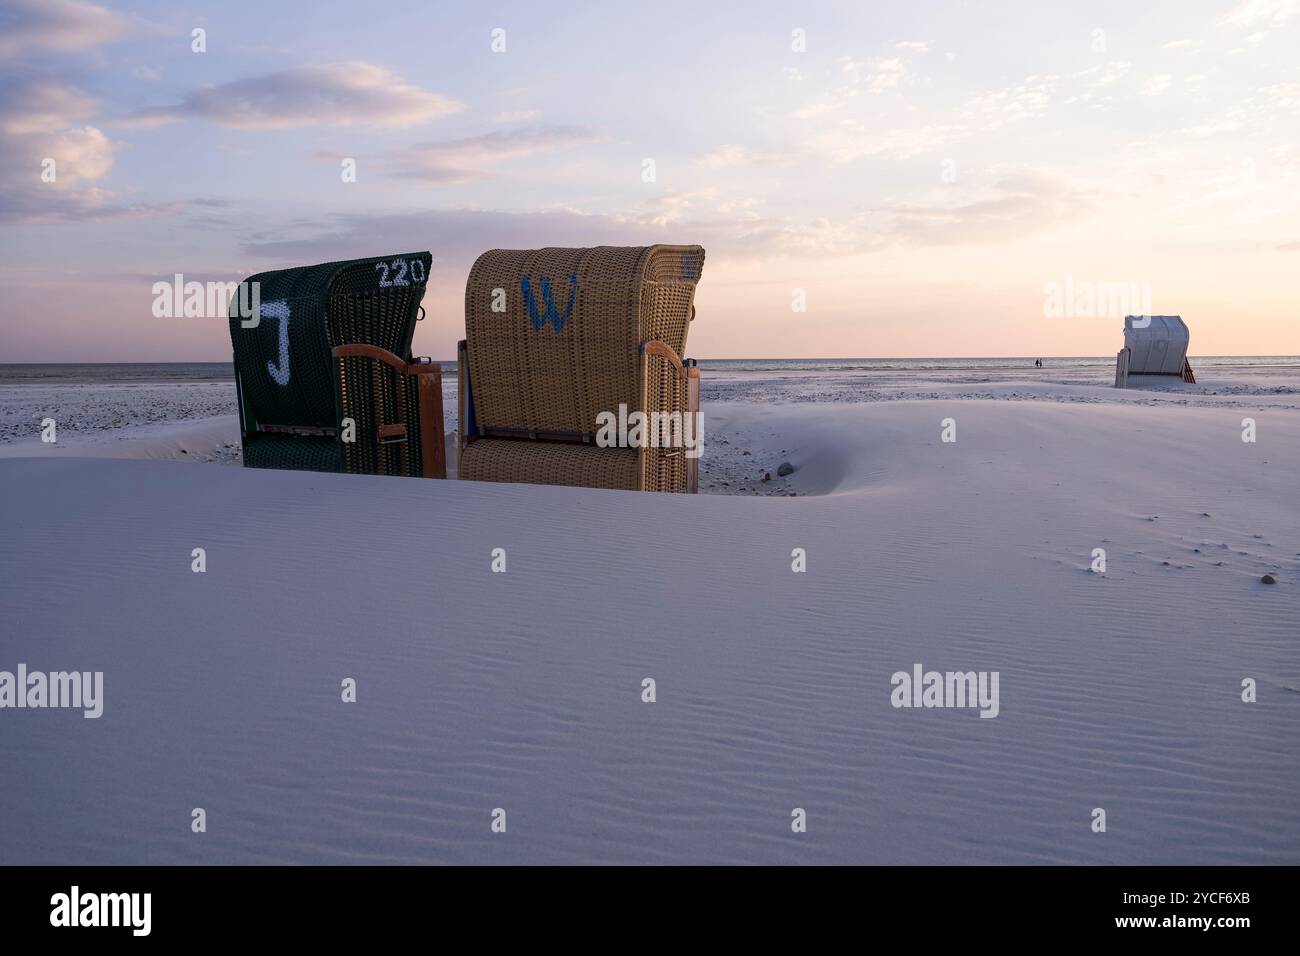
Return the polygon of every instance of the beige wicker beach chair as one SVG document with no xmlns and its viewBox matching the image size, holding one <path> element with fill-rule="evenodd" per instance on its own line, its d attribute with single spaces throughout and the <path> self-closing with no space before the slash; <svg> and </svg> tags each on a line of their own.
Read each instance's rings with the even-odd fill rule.
<svg viewBox="0 0 1300 956">
<path fill-rule="evenodd" d="M 473 266 L 466 286 L 466 338 L 459 346 L 459 475 L 461 479 L 570 485 L 631 490 L 696 492 L 698 457 L 681 442 L 646 440 L 633 447 L 600 447 L 601 422 L 638 411 L 665 426 L 643 431 L 667 439 L 676 422 L 698 437 L 699 371 L 694 361 L 682 358 L 705 253 L 701 247 L 656 245 L 648 247 L 600 247 L 584 249 L 494 250 L 482 254 Z"/>
</svg>

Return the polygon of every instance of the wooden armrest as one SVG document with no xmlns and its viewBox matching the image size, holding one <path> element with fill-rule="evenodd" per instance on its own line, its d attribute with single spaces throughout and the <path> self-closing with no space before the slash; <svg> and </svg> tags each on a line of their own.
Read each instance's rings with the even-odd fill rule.
<svg viewBox="0 0 1300 956">
<path fill-rule="evenodd" d="M 687 374 L 685 366 L 681 358 L 672 348 L 662 341 L 655 340 L 643 343 L 641 347 L 642 354 L 653 355 L 667 359 L 673 364 L 679 377 L 683 377 Z"/>
<path fill-rule="evenodd" d="M 642 356 L 653 356 L 665 359 L 672 364 L 677 379 L 685 384 L 685 408 L 679 410 L 691 415 L 698 415 L 700 404 L 700 371 L 697 364 L 690 360 L 683 360 L 672 348 L 662 341 L 655 340 L 643 343 L 641 347 Z M 685 460 L 686 476 L 686 492 L 691 493 L 698 493 L 698 458 L 688 456 Z M 683 453 L 680 449 L 660 453 L 666 458 L 675 457 Z"/>
<path fill-rule="evenodd" d="M 422 451 L 422 474 L 428 478 L 446 478 L 446 462 L 443 430 L 441 365 L 429 359 L 416 358 L 408 361 L 384 349 L 369 344 L 349 344 L 336 347 L 331 352 L 336 359 L 361 357 L 381 362 L 391 367 L 400 375 L 417 375 L 420 416 L 420 439 Z M 376 437 L 382 445 L 408 441 L 409 434 L 406 424 L 379 424 Z"/>
<path fill-rule="evenodd" d="M 332 350 L 332 355 L 336 358 L 359 357 L 369 358 L 383 362 L 393 367 L 402 374 L 409 374 L 413 372 L 407 361 L 384 349 L 369 344 L 349 344 L 336 347 Z M 418 371 L 419 365 L 413 370 Z"/>
</svg>

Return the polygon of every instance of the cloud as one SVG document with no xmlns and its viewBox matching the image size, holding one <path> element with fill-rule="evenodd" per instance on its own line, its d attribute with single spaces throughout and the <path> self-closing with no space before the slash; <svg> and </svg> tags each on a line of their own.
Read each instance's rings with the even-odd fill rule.
<svg viewBox="0 0 1300 956">
<path fill-rule="evenodd" d="M 895 44 L 896 49 L 922 53 L 928 53 L 930 50 L 930 45 L 928 41 L 901 41 Z"/>
<path fill-rule="evenodd" d="M 40 133 L 72 125 L 92 115 L 97 105 L 95 100 L 67 82 L 55 79 L 12 78 L 0 83 L 0 133 L 9 138 Z"/>
<path fill-rule="evenodd" d="M 729 221 L 736 231 L 748 231 L 756 224 L 765 222 L 771 224 L 776 220 L 766 219 L 756 212 L 762 201 L 752 196 L 724 196 L 716 187 L 698 190 L 662 193 L 646 201 L 648 212 L 625 218 L 658 226 L 680 223 L 686 223 L 691 230 L 699 230 L 705 222 L 713 221 L 723 226 L 720 232 L 725 232 L 725 221 Z M 787 221 L 787 226 L 793 228 L 794 224 Z"/>
<path fill-rule="evenodd" d="M 836 60 L 844 83 L 827 91 L 819 98 L 793 112 L 794 118 L 805 119 L 813 118 L 841 109 L 850 101 L 864 93 L 877 94 L 913 84 L 914 78 L 905 60 L 900 57 L 868 57 L 859 59 L 843 55 Z M 802 74 L 797 77 L 787 73 L 792 78 L 803 79 Z"/>
<path fill-rule="evenodd" d="M 1195 139 L 1207 139 L 1236 133 L 1242 129 L 1242 123 L 1235 110 L 1234 111 L 1227 116 L 1211 120 L 1192 126 L 1179 128 L 1176 133 Z"/>
<path fill-rule="evenodd" d="M 895 88 L 910 79 L 909 69 L 901 58 L 889 58 L 869 57 L 860 61 L 849 57 L 842 57 L 839 61 L 842 73 L 854 84 L 866 86 L 872 93 L 878 93 Z"/>
<path fill-rule="evenodd" d="M 1161 74 L 1150 77 L 1146 82 L 1140 92 L 1144 96 L 1157 96 L 1168 90 L 1172 83 L 1173 77 L 1168 74 Z"/>
<path fill-rule="evenodd" d="M 833 163 L 847 163 L 866 158 L 908 159 L 914 156 L 933 151 L 968 134 L 968 128 L 961 124 L 943 124 L 885 129 L 856 120 L 846 120 L 832 128 L 809 138 L 806 151 L 811 155 L 827 157 Z"/>
<path fill-rule="evenodd" d="M 1236 28 L 1248 28 L 1260 24 L 1273 26 L 1280 25 L 1300 13 L 1300 0 L 1239 0 L 1235 7 L 1220 17 L 1220 24 Z"/>
<path fill-rule="evenodd" d="M 753 153 L 748 147 L 740 144 L 723 144 L 694 161 L 704 168 L 713 169 L 732 168 L 749 164 L 755 161 Z"/>
<path fill-rule="evenodd" d="M 1264 106 L 1275 111 L 1279 114 L 1300 114 L 1300 83 L 1281 83 L 1267 86 L 1260 89 L 1259 94 Z"/>
<path fill-rule="evenodd" d="M 190 118 L 204 119 L 226 126 L 251 129 L 362 125 L 389 127 L 417 125 L 459 111 L 464 105 L 454 100 L 410 85 L 388 70 L 362 61 L 322 65 L 304 66 L 235 81 L 191 92 L 177 105 L 135 112 L 123 120 L 130 125 L 154 125 Z"/>
<path fill-rule="evenodd" d="M 769 217 L 701 214 L 711 196 L 710 192 L 657 197 L 640 210 L 625 215 L 593 214 L 566 208 L 535 211 L 500 211 L 473 209 L 435 209 L 383 214 L 348 214 L 301 226 L 305 234 L 300 238 L 285 238 L 279 232 L 249 239 L 242 247 L 243 254 L 279 265 L 353 257 L 393 248 L 430 248 L 435 258 L 435 268 L 467 266 L 486 249 L 674 243 L 697 243 L 732 260 L 751 260 L 796 255 L 847 255 L 873 249 L 883 241 L 864 227 L 860 218 L 837 221 L 821 218 L 802 221 Z"/>
<path fill-rule="evenodd" d="M 0 61 L 44 55 L 75 52 L 125 38 L 132 32 L 130 20 L 103 7 L 77 0 L 0 0 L 0 24 L 4 25 L 0 37 Z"/>
<path fill-rule="evenodd" d="M 586 214 L 566 209 L 525 212 L 511 212 L 465 209 L 431 209 L 401 213 L 340 215 L 306 227 L 307 235 L 301 238 L 285 238 L 272 234 L 245 242 L 241 251 L 250 256 L 286 263 L 317 261 L 367 254 L 361 250 L 399 248 L 430 248 L 439 263 L 467 264 L 488 247 L 529 248 L 560 245 L 583 246 L 657 241 L 653 236 L 667 233 L 642 224 L 631 224 L 614 216 Z M 682 242 L 695 241 L 683 232 Z"/>
<path fill-rule="evenodd" d="M 1130 73 L 1132 64 L 1126 61 L 1108 61 L 1072 74 L 1071 79 L 1081 91 L 1063 101 L 1067 104 L 1082 103 L 1093 109 L 1108 109 L 1112 107 L 1115 99 L 1107 90 Z"/>
<path fill-rule="evenodd" d="M 62 192 L 39 193 L 36 186 L 25 192 L 7 186 L 4 190 L 0 190 L 0 222 L 13 223 L 85 223 L 153 218 L 180 212 L 185 208 L 185 203 L 124 203 L 114 193 L 94 188 L 74 193 Z"/>
<path fill-rule="evenodd" d="M 868 158 L 907 159 L 936 150 L 968 135 L 969 128 L 960 124 L 934 124 L 921 126 L 884 128 L 874 123 L 846 119 L 820 130 L 807 132 L 797 140 L 780 145 L 753 147 L 733 143 L 721 145 L 693 161 L 703 169 L 720 170 L 759 166 L 775 167 L 809 162 L 820 165 L 849 163 Z"/>
<path fill-rule="evenodd" d="M 1108 61 L 1073 74 L 1073 78 L 1089 89 L 1099 89 L 1111 85 L 1124 77 L 1130 72 L 1132 64 L 1126 61 Z"/>
<path fill-rule="evenodd" d="M 1264 86 L 1239 101 L 1220 116 L 1207 118 L 1197 125 L 1177 129 L 1178 133 L 1194 139 L 1206 139 L 1231 135 L 1235 139 L 1240 139 L 1244 130 L 1255 136 L 1261 131 L 1291 129 L 1292 117 L 1300 113 L 1300 83 L 1278 83 Z"/>
<path fill-rule="evenodd" d="M 169 207 L 118 204 L 112 194 L 94 185 L 108 174 L 113 164 L 113 145 L 101 130 L 85 121 L 95 111 L 95 101 L 70 84 L 57 80 L 11 78 L 0 85 L 0 165 L 8 171 L 0 187 L 0 221 L 86 221 L 150 215 Z"/>
<path fill-rule="evenodd" d="M 887 234 L 898 239 L 928 245 L 981 245 L 1011 242 L 1048 231 L 1062 224 L 1078 221 L 1090 213 L 1092 207 L 1084 194 L 1061 179 L 1030 172 L 1021 172 L 1005 177 L 992 185 L 987 198 L 960 204 L 893 203 L 876 210 L 888 219 Z"/>
<path fill-rule="evenodd" d="M 72 128 L 40 138 L 41 150 L 57 162 L 58 180 L 64 187 L 74 187 L 98 181 L 107 175 L 113 164 L 113 150 L 108 138 L 97 128 L 89 125 L 78 128 Z"/>
<path fill-rule="evenodd" d="M 967 111 L 985 116 L 985 130 L 992 130 L 1036 116 L 1046 110 L 1056 90 L 1059 78 L 1053 75 L 1043 76 L 1031 75 L 1019 84 L 973 98 L 967 105 Z"/>
<path fill-rule="evenodd" d="M 549 151 L 553 149 L 585 144 L 601 140 L 601 136 L 588 128 L 576 126 L 545 125 L 511 131 L 497 131 L 469 138 L 412 145 L 397 153 L 391 161 L 400 176 L 438 185 L 451 185 L 484 179 L 492 175 L 490 167 L 507 160 Z"/>
<path fill-rule="evenodd" d="M 699 190 L 687 192 L 681 191 L 664 193 L 650 199 L 647 203 L 651 210 L 648 216 L 649 222 L 658 226 L 688 221 L 688 215 L 691 211 L 716 200 L 717 190 Z"/>
</svg>

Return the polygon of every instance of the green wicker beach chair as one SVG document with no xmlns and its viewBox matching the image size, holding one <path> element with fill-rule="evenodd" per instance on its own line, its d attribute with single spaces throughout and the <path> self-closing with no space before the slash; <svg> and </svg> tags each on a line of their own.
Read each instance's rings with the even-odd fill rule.
<svg viewBox="0 0 1300 956">
<path fill-rule="evenodd" d="M 231 304 L 229 316 L 245 466 L 442 478 L 446 477 L 440 366 L 425 359 L 411 359 L 410 347 L 431 263 L 429 252 L 337 262 L 262 273 L 247 278 Z M 260 307 L 255 317 L 250 308 L 250 288 L 257 288 Z"/>
<path fill-rule="evenodd" d="M 482 254 L 472 268 L 466 287 L 466 339 L 459 344 L 459 478 L 669 492 L 696 492 L 699 460 L 680 440 L 602 447 L 601 428 L 613 415 L 621 420 L 635 412 L 690 429 L 686 434 L 697 435 L 700 378 L 695 362 L 682 358 L 705 253 L 701 247 L 656 245 L 648 247 L 601 247 L 585 249 L 495 250 Z M 670 437 L 671 426 L 655 433 Z"/>
</svg>

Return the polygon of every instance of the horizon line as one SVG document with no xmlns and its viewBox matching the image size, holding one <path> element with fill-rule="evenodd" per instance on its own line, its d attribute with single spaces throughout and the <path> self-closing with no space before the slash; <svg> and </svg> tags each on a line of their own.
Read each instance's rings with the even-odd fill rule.
<svg viewBox="0 0 1300 956">
<path fill-rule="evenodd" d="M 1032 361 L 1036 359 L 1047 360 L 1109 359 L 1109 355 L 1052 355 L 1031 354 L 1027 355 L 988 355 L 984 356 L 958 355 L 944 356 L 922 355 L 838 356 L 803 356 L 700 358 L 695 360 L 705 362 L 821 361 L 869 361 L 926 360 L 944 361 L 965 360 L 989 361 L 999 359 Z M 0 366 L 71 365 L 233 365 L 233 360 L 146 360 L 124 361 L 63 360 L 59 361 L 2 361 Z M 1300 353 L 1246 354 L 1189 354 L 1188 359 L 1232 358 L 1237 359 L 1300 358 Z M 457 358 L 433 359 L 442 363 L 455 363 Z"/>
</svg>

